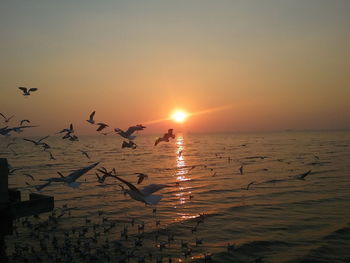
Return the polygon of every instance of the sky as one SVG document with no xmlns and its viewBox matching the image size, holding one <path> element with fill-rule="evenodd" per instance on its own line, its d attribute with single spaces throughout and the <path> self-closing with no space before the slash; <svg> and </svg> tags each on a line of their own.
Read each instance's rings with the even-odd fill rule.
<svg viewBox="0 0 350 263">
<path fill-rule="evenodd" d="M 151 0 L 120 1 L 64 0 L 58 1 L 36 0 L 5 0 L 0 2 L 0 63 L 1 79 L 0 112 L 8 116 L 15 115 L 11 126 L 22 119 L 29 119 L 39 127 L 27 132 L 32 135 L 51 133 L 74 124 L 78 134 L 95 134 L 95 130 L 85 121 L 92 111 L 96 111 L 95 120 L 109 124 L 111 128 L 124 128 L 140 123 L 147 125 L 145 132 L 163 133 L 168 128 L 182 129 L 191 132 L 268 131 L 291 129 L 350 129 L 350 1 L 300 0 L 291 1 L 281 0 L 208 1 L 204 0 L 182 1 Z M 194 114 L 182 125 L 169 121 L 153 121 L 166 119 L 176 109 L 181 109 Z M 40 89 L 28 97 L 22 96 L 18 86 L 33 87 Z"/>
</svg>

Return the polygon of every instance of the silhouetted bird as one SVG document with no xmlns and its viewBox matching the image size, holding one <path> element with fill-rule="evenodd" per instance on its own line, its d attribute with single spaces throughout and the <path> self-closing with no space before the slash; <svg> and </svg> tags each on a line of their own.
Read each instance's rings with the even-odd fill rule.
<svg viewBox="0 0 350 263">
<path fill-rule="evenodd" d="M 91 124 L 95 124 L 95 120 L 93 119 L 95 114 L 95 111 L 93 111 L 90 115 L 88 120 L 85 120 Z"/>
<path fill-rule="evenodd" d="M 32 88 L 28 89 L 25 87 L 18 87 L 23 93 L 24 96 L 29 96 L 31 91 L 32 92 L 39 90 L 36 88 Z"/>
<path fill-rule="evenodd" d="M 158 140 L 156 140 L 154 145 L 156 146 L 158 144 L 163 141 L 165 142 L 169 142 L 169 139 L 172 138 L 174 139 L 175 138 L 175 134 L 173 134 L 173 129 L 169 129 L 168 132 L 163 135 L 164 136 L 156 139 Z"/>
<path fill-rule="evenodd" d="M 99 126 L 96 131 L 99 131 L 97 132 L 101 131 L 107 127 L 109 127 L 107 124 L 103 123 L 97 123 L 98 127 Z"/>
<path fill-rule="evenodd" d="M 0 113 L 0 115 L 4 118 L 4 122 L 7 123 L 15 116 L 13 114 L 12 116 L 7 118 L 4 114 Z"/>
<path fill-rule="evenodd" d="M 131 135 L 136 131 L 142 130 L 146 128 L 146 127 L 140 124 L 137 124 L 137 125 L 129 127 L 126 131 L 124 131 L 119 128 L 114 128 L 115 132 L 124 138 L 131 140 L 133 140 L 137 137 Z"/>
<path fill-rule="evenodd" d="M 122 146 L 122 148 L 129 148 L 136 149 L 137 147 L 137 146 L 134 142 L 130 141 L 129 142 L 123 141 Z"/>
</svg>

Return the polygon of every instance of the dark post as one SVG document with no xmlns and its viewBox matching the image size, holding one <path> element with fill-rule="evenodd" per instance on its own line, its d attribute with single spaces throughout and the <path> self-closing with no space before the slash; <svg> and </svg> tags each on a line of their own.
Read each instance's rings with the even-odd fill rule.
<svg viewBox="0 0 350 263">
<path fill-rule="evenodd" d="M 12 234 L 13 228 L 13 220 L 17 218 L 34 215 L 46 212 L 52 211 L 54 208 L 54 197 L 40 194 L 30 193 L 30 199 L 26 201 L 21 201 L 21 192 L 15 189 L 8 189 L 8 182 L 9 168 L 8 163 L 6 158 L 0 158 L 0 263 L 7 263 L 8 259 L 6 255 L 6 248 L 5 243 L 4 236 Z"/>
<path fill-rule="evenodd" d="M 8 194 L 8 175 L 9 171 L 7 159 L 5 158 L 0 158 L 0 218 L 1 216 L 0 221 L 1 226 L 0 227 L 0 262 L 8 262 L 8 260 L 6 254 L 5 242 L 4 238 L 6 230 L 7 229 L 2 229 L 8 225 L 7 222 L 8 206 L 9 199 Z"/>
</svg>

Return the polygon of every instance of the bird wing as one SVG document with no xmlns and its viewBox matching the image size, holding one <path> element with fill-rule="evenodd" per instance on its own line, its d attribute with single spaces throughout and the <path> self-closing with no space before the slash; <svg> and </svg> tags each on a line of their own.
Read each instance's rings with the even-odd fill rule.
<svg viewBox="0 0 350 263">
<path fill-rule="evenodd" d="M 43 189 L 45 187 L 46 187 L 51 184 L 51 181 L 48 181 L 47 183 L 40 185 L 38 185 L 34 186 L 37 191 L 39 191 Z"/>
<path fill-rule="evenodd" d="M 25 119 L 26 120 L 21 120 L 20 125 L 22 126 L 23 123 L 26 122 L 30 123 L 30 121 Z"/>
<path fill-rule="evenodd" d="M 29 177 L 34 181 L 35 180 L 33 176 L 29 174 L 25 173 L 27 174 L 23 174 L 28 177 Z"/>
<path fill-rule="evenodd" d="M 106 169 L 102 170 L 103 169 L 97 169 L 97 171 L 98 171 L 104 174 L 104 175 L 108 175 L 109 174 L 107 170 Z M 102 168 L 104 168 L 103 166 Z"/>
<path fill-rule="evenodd" d="M 1 112 L 0 115 L 6 120 L 7 119 Z"/>
<path fill-rule="evenodd" d="M 126 136 L 129 136 L 137 130 L 138 130 L 137 126 L 132 126 L 128 128 L 125 133 L 128 135 Z"/>
<path fill-rule="evenodd" d="M 108 127 L 108 125 L 103 123 L 97 123 L 98 126 L 99 124 L 99 126 L 96 131 L 100 131 L 104 129 L 106 127 Z"/>
<path fill-rule="evenodd" d="M 95 111 L 93 111 L 90 115 L 89 119 L 92 120 L 93 120 L 95 113 Z"/>
<path fill-rule="evenodd" d="M 107 173 L 107 169 L 105 167 L 101 167 L 102 170 Z"/>
<path fill-rule="evenodd" d="M 140 194 L 143 195 L 143 193 L 132 184 L 129 182 L 115 175 L 114 177 L 113 175 L 113 177 L 126 184 L 130 189 L 131 190 L 135 191 Z"/>
<path fill-rule="evenodd" d="M 161 184 L 151 184 L 145 187 L 140 190 L 141 193 L 146 196 L 150 195 L 155 192 L 160 190 L 166 187 L 170 187 L 169 185 Z"/>
<path fill-rule="evenodd" d="M 31 88 L 27 91 L 29 92 L 33 92 L 39 90 L 36 88 Z"/>
<path fill-rule="evenodd" d="M 51 152 L 49 151 L 48 150 L 50 157 L 50 158 L 55 160 L 55 158 Z"/>
<path fill-rule="evenodd" d="M 60 178 L 65 178 L 65 177 L 61 172 L 57 171 L 57 175 L 58 174 L 62 177 Z"/>
<path fill-rule="evenodd" d="M 137 184 L 143 183 L 142 182 L 144 179 L 144 177 L 140 175 L 138 175 L 138 179 Z"/>
<path fill-rule="evenodd" d="M 302 174 L 298 177 L 299 179 L 303 179 L 308 175 L 310 174 L 312 170 L 311 170 L 307 171 L 307 172 Z"/>
<path fill-rule="evenodd" d="M 25 93 L 27 93 L 27 88 L 23 87 L 17 87 Z"/>
<path fill-rule="evenodd" d="M 73 131 L 73 124 L 70 124 L 70 130 Z"/>
<path fill-rule="evenodd" d="M 102 125 L 100 125 L 97 129 L 96 131 L 100 131 L 104 129 L 105 127 Z"/>
<path fill-rule="evenodd" d="M 14 116 L 13 114 L 11 117 L 7 118 L 7 122 L 13 118 Z"/>
<path fill-rule="evenodd" d="M 143 130 L 145 127 L 146 129 L 146 127 L 139 124 L 134 126 L 129 127 L 127 131 L 125 133 L 129 136 L 136 131 L 141 130 Z"/>
<path fill-rule="evenodd" d="M 154 146 L 158 146 L 156 145 L 160 143 L 158 142 L 160 142 L 164 139 L 160 138 L 156 138 L 158 139 L 156 140 Z"/>
<path fill-rule="evenodd" d="M 36 143 L 36 141 L 24 138 L 23 139 L 23 140 L 34 143 L 35 145 Z"/>
<path fill-rule="evenodd" d="M 76 180 L 84 174 L 99 164 L 99 162 L 94 163 L 86 167 L 84 167 L 78 170 L 74 171 L 66 177 L 66 181 L 70 183 L 75 181 Z"/>
<path fill-rule="evenodd" d="M 101 181 L 101 178 L 96 171 L 95 174 L 99 181 L 100 179 Z"/>
</svg>

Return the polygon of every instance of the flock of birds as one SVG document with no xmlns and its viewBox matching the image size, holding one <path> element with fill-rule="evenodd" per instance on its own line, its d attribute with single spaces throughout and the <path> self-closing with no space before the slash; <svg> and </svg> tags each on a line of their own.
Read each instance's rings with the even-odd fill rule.
<svg viewBox="0 0 350 263">
<path fill-rule="evenodd" d="M 148 257 L 150 261 L 163 262 L 164 257 L 159 255 L 154 258 L 151 252 L 147 255 L 141 255 L 135 256 L 135 252 L 143 244 L 144 236 L 144 224 L 138 225 L 138 233 L 135 237 L 134 246 L 130 249 L 118 241 L 110 242 L 107 237 L 105 242 L 91 252 L 91 242 L 97 244 L 97 237 L 102 236 L 116 226 L 115 222 L 110 222 L 105 217 L 101 222 L 93 224 L 87 220 L 88 225 L 78 230 L 74 229 L 65 233 L 64 242 L 59 244 L 57 237 L 49 234 L 51 230 L 55 229 L 59 219 L 67 214 L 70 216 L 71 210 L 66 206 L 61 209 L 61 214 L 57 216 L 57 211 L 52 213 L 46 221 L 33 223 L 27 219 L 18 221 L 22 226 L 27 226 L 32 236 L 39 240 L 41 251 L 47 252 L 47 256 L 53 262 L 71 262 L 75 256 L 86 262 L 94 262 L 102 257 L 104 262 L 113 261 L 110 256 L 111 250 L 118 255 L 118 262 L 127 262 L 132 258 L 137 258 L 137 262 L 145 262 Z M 40 179 L 43 183 L 35 186 L 27 182 L 27 186 L 40 191 L 54 183 L 63 183 L 69 187 L 76 188 L 82 183 L 76 181 L 92 169 L 96 168 L 95 176 L 98 183 L 103 184 L 107 178 L 115 178 L 124 195 L 128 195 L 133 199 L 148 205 L 157 205 L 163 197 L 154 193 L 166 187 L 175 187 L 171 184 L 151 184 L 140 189 L 138 186 L 146 179 L 148 179 L 148 175 L 143 173 L 136 173 L 137 179 L 136 185 L 118 176 L 114 167 L 111 171 L 102 166 L 97 168 L 100 162 L 95 162 L 76 170 L 65 176 L 60 172 L 56 173 L 60 176 Z M 120 148 L 136 149 L 138 145 L 134 142 L 136 137 L 135 133 L 147 128 L 141 124 L 131 126 L 125 131 L 119 128 L 108 131 L 109 124 L 95 121 L 95 112 L 94 110 L 86 121 L 90 124 L 97 126 L 96 131 L 104 136 L 114 133 L 119 135 L 124 139 Z M 25 125 L 32 123 L 26 119 L 21 120 L 17 126 L 10 127 L 9 124 L 15 115 L 8 117 L 1 113 L 5 126 L 0 129 L 0 135 L 8 137 L 14 132 L 19 134 L 28 128 L 39 127 L 35 125 Z M 24 247 L 18 244 L 13 257 L 25 260 L 25 253 L 30 251 L 32 259 L 34 257 L 36 262 L 45 262 L 40 257 L 36 247 L 28 245 Z M 22 139 L 49 154 L 50 160 L 57 160 L 49 149 L 53 148 L 45 141 L 49 135 L 36 140 L 24 138 Z M 62 129 L 55 134 L 61 136 L 62 140 L 79 141 L 72 123 L 68 127 Z M 163 136 L 156 139 L 154 146 L 162 142 L 168 142 L 176 137 L 171 128 Z M 182 255 L 186 258 L 191 255 L 192 249 L 189 244 L 181 240 L 180 248 Z M 174 242 L 174 234 L 167 234 L 167 240 L 156 244 L 160 251 Z M 19 87 L 25 97 L 39 89 Z M 122 239 L 128 240 L 128 226 L 124 225 L 120 235 Z M 312 172 L 308 171 L 292 178 L 302 180 Z M 196 231 L 198 225 L 204 221 L 204 215 L 200 215 L 192 232 Z M 237 248 L 232 244 L 227 244 L 227 251 L 230 255 Z M 205 253 L 202 258 L 205 262 L 211 259 L 211 253 Z M 241 190 L 249 190 L 256 182 L 252 181 Z M 90 154 L 84 150 L 78 150 L 89 160 Z M 8 174 L 12 175 L 21 168 L 11 168 Z M 244 163 L 238 169 L 240 175 L 244 175 Z M 201 245 L 203 240 L 195 238 L 195 246 Z M 49 251 L 46 243 L 51 243 L 55 253 Z M 263 159 L 268 157 L 262 156 L 246 157 L 252 159 Z M 25 172 L 24 175 L 34 181 L 34 176 Z M 14 139 L 5 147 L 9 148 L 16 143 Z M 158 228 L 155 239 L 158 240 L 160 233 Z M 264 262 L 259 257 L 253 262 Z M 160 225 L 160 221 L 156 219 L 156 227 Z M 228 156 L 226 160 L 230 163 L 232 159 Z M 130 225 L 134 227 L 135 222 L 131 220 Z M 214 172 L 213 177 L 217 175 L 213 168 L 209 168 Z M 179 157 L 183 154 L 182 150 L 178 152 Z M 168 256 L 168 262 L 172 262 L 172 258 Z M 193 170 L 196 165 L 190 167 L 189 171 Z M 153 213 L 156 214 L 156 208 L 153 208 Z M 217 158 L 223 158 L 217 154 Z M 90 238 L 87 233 L 91 233 Z M 18 154 L 12 150 L 15 155 Z M 102 210 L 99 215 L 103 214 Z"/>
</svg>

